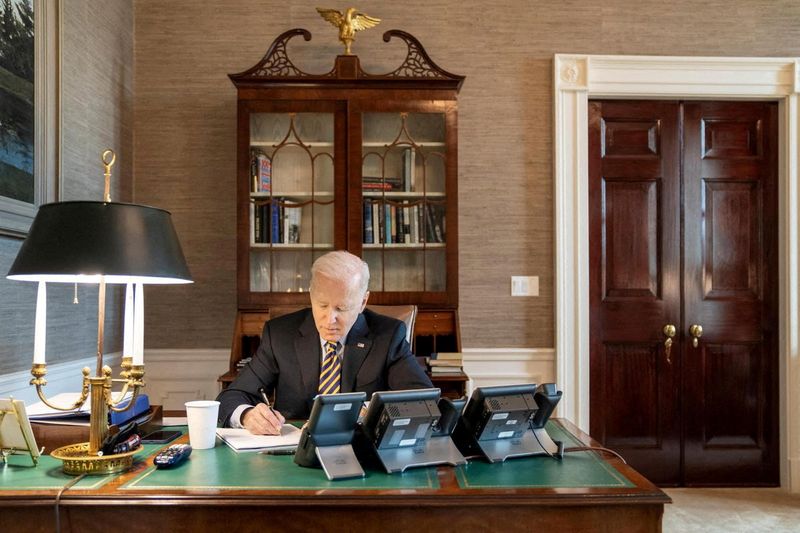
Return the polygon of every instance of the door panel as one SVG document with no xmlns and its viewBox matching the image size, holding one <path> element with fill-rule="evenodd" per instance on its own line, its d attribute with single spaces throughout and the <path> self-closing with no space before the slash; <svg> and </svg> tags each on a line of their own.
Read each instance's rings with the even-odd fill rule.
<svg viewBox="0 0 800 533">
<path fill-rule="evenodd" d="M 605 299 L 620 298 L 637 298 L 657 299 L 659 271 L 658 250 L 657 182 L 653 180 L 634 180 L 604 179 L 602 183 L 605 216 L 603 226 L 603 234 L 606 242 L 603 251 L 602 268 L 603 295 Z"/>
<path fill-rule="evenodd" d="M 777 414 L 777 216 L 776 175 L 777 103 L 684 103 L 684 277 L 685 325 L 700 324 L 704 330 L 696 349 L 687 334 L 684 349 L 684 443 L 685 481 L 686 485 L 758 483 L 771 484 L 778 483 Z"/>
<path fill-rule="evenodd" d="M 590 282 L 591 344 L 591 432 L 594 437 L 617 450 L 650 479 L 662 483 L 674 483 L 679 476 L 680 454 L 677 384 L 681 346 L 676 341 L 667 360 L 663 327 L 670 323 L 680 328 L 679 182 L 675 178 L 679 172 L 679 147 L 676 138 L 678 111 L 674 102 L 590 102 L 590 151 L 590 260 L 592 265 Z"/>
</svg>

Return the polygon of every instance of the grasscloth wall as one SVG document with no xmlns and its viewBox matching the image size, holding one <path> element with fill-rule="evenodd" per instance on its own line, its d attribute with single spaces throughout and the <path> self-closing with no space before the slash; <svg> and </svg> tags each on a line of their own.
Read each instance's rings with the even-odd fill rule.
<svg viewBox="0 0 800 533">
<path fill-rule="evenodd" d="M 394 67 L 404 51 L 380 41 L 384 30 L 397 27 L 417 36 L 439 66 L 467 77 L 459 99 L 460 312 L 464 347 L 549 348 L 553 343 L 553 311 L 552 58 L 554 53 L 751 56 L 800 56 L 800 3 L 793 1 L 579 1 L 531 1 L 415 0 L 393 2 L 359 1 L 357 8 L 384 20 L 377 29 L 358 34 L 354 48 L 365 68 L 383 72 Z M 147 293 L 147 348 L 223 348 L 229 346 L 235 309 L 234 191 L 236 94 L 226 75 L 249 67 L 260 59 L 275 35 L 297 26 L 310 30 L 314 39 L 289 49 L 305 71 L 327 71 L 339 49 L 334 30 L 315 13 L 318 1 L 236 0 L 200 1 L 190 0 L 135 0 L 135 196 L 137 201 L 171 209 L 196 283 L 192 286 L 158 288 Z M 539 275 L 539 298 L 510 298 L 510 275 Z"/>
<path fill-rule="evenodd" d="M 105 148 L 112 148 L 118 153 L 112 185 L 112 200 L 130 200 L 133 163 L 132 117 L 133 113 L 133 5 L 129 2 L 103 2 L 99 0 L 62 0 L 62 96 L 62 174 L 60 196 L 62 200 L 102 200 L 103 178 L 100 155 Z M 19 249 L 22 240 L 0 237 L 0 375 L 30 368 L 33 342 L 33 326 L 36 291 L 36 284 L 5 280 L 5 276 Z M 79 305 L 72 304 L 73 286 L 51 284 L 48 289 L 47 361 L 52 363 L 93 356 L 96 350 L 97 312 L 97 289 L 89 286 L 79 286 Z M 105 344 L 106 352 L 119 351 L 121 343 L 119 297 L 116 289 L 109 291 Z"/>
</svg>

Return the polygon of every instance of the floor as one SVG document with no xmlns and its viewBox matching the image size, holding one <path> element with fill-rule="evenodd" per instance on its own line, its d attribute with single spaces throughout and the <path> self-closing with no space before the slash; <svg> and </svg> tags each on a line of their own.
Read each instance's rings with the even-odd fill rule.
<svg viewBox="0 0 800 533">
<path fill-rule="evenodd" d="M 775 488 L 757 489 L 663 489 L 673 499 L 673 504 L 665 506 L 663 525 L 663 531 L 667 533 L 680 532 L 791 532 L 796 533 L 800 532 L 800 494 L 790 495 L 780 489 Z"/>
</svg>

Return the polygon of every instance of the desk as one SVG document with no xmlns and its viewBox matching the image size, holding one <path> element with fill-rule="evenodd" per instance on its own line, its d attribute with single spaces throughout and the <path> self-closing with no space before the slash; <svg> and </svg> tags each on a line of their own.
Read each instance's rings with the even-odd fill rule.
<svg viewBox="0 0 800 533">
<path fill-rule="evenodd" d="M 192 487 L 165 485 L 165 471 L 153 471 L 151 457 L 160 446 L 151 445 L 143 452 L 131 471 L 116 476 L 86 478 L 64 493 L 60 502 L 61 531 L 91 531 L 118 528 L 127 532 L 146 531 L 310 531 L 317 530 L 374 531 L 529 531 L 545 527 L 555 531 L 660 531 L 664 504 L 671 501 L 664 493 L 632 469 L 613 458 L 601 458 L 583 451 L 585 458 L 607 472 L 604 486 L 588 487 L 570 480 L 550 484 L 537 477 L 536 471 L 577 465 L 581 462 L 569 453 L 564 461 L 577 460 L 558 466 L 546 457 L 509 460 L 506 464 L 488 465 L 477 461 L 465 468 L 439 467 L 409 470 L 399 478 L 372 471 L 362 485 L 355 481 L 327 482 L 319 469 L 302 469 L 290 463 L 292 458 L 251 454 L 233 455 L 235 463 L 225 463 L 233 452 L 221 444 L 212 450 L 197 450 L 189 460 L 196 472 L 202 465 L 201 480 L 188 469 L 177 475 L 190 476 Z M 56 488 L 23 488 L 21 468 L 0 472 L 0 531 L 55 531 L 54 507 Z M 273 461 L 252 474 L 270 472 L 273 476 L 265 482 L 251 480 L 234 487 L 226 478 L 232 464 L 247 462 Z M 566 430 L 583 443 L 597 445 L 567 421 L 554 421 L 559 431 Z M 316 488 L 293 488 L 286 478 L 294 475 L 315 480 Z M 528 468 L 531 482 L 525 487 L 508 481 L 508 474 L 518 475 Z M 57 470 L 51 462 L 39 475 L 58 476 Z M 491 468 L 505 469 L 503 476 L 486 476 Z"/>
</svg>

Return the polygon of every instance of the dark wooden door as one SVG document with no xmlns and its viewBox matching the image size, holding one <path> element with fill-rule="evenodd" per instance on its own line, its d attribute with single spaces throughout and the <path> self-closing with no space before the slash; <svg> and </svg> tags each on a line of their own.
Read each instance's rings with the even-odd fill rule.
<svg viewBox="0 0 800 533">
<path fill-rule="evenodd" d="M 648 101 L 592 101 L 589 115 L 590 361 L 591 433 L 607 446 L 616 449 L 649 478 L 663 485 L 736 484 L 777 484 L 777 295 L 776 104 Z M 703 328 L 695 348 L 689 329 L 694 324 Z"/>
<path fill-rule="evenodd" d="M 778 406 L 777 353 L 778 331 L 778 213 L 776 168 L 777 160 L 777 103 L 718 103 L 684 103 L 684 302 L 684 398 L 683 403 L 685 484 L 694 485 L 713 483 L 778 483 Z M 704 328 L 695 348 L 689 330 L 695 324 Z"/>
<path fill-rule="evenodd" d="M 664 482 L 678 478 L 680 463 L 680 439 L 678 382 L 681 346 L 673 341 L 669 358 L 664 349 L 666 325 L 680 326 L 680 183 L 678 179 L 680 160 L 678 110 L 673 102 L 590 102 L 590 176 L 589 191 L 590 249 L 591 369 L 590 386 L 591 434 L 607 446 L 619 450 L 627 460 L 654 482 Z"/>
</svg>

